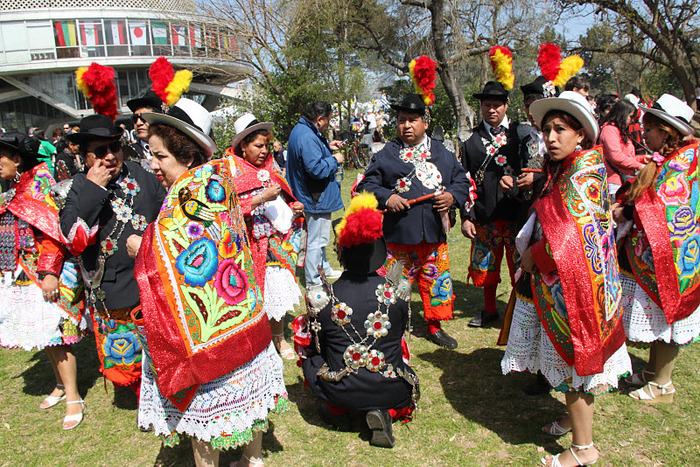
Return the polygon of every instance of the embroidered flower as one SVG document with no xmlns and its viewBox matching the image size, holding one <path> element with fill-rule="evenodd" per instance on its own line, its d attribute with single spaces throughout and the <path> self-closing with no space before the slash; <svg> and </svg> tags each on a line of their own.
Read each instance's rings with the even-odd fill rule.
<svg viewBox="0 0 700 467">
<path fill-rule="evenodd" d="M 654 265 L 652 249 L 650 248 L 645 249 L 640 257 L 642 262 L 647 265 L 652 273 L 656 272 L 655 271 L 655 267 Z"/>
<path fill-rule="evenodd" d="M 257 172 L 257 176 L 258 180 L 264 183 L 270 180 L 270 172 L 264 169 Z"/>
<path fill-rule="evenodd" d="M 371 349 L 368 354 L 367 361 L 365 366 L 369 371 L 374 372 L 380 372 L 385 365 L 385 357 L 383 353 L 375 349 Z"/>
<path fill-rule="evenodd" d="M 424 268 L 424 273 L 425 277 L 431 280 L 435 280 L 438 276 L 439 271 L 436 265 L 432 263 L 428 263 Z"/>
<path fill-rule="evenodd" d="M 226 196 L 226 193 L 224 188 L 218 180 L 214 179 L 210 179 L 206 186 L 205 193 L 206 198 L 211 202 L 220 203 L 224 201 Z"/>
<path fill-rule="evenodd" d="M 692 277 L 697 274 L 700 269 L 700 235 L 696 234 L 685 241 L 682 245 L 679 252 L 679 264 L 681 271 L 680 278 L 682 279 L 688 276 Z"/>
<path fill-rule="evenodd" d="M 553 301 L 554 308 L 561 317 L 566 318 L 568 313 L 564 299 L 562 286 L 560 282 L 558 282 L 551 287 L 551 294 Z"/>
<path fill-rule="evenodd" d="M 388 314 L 377 311 L 373 313 L 370 313 L 365 321 L 364 325 L 368 336 L 373 336 L 376 340 L 387 335 L 388 331 L 391 327 L 391 323 L 389 320 Z"/>
<path fill-rule="evenodd" d="M 136 196 L 140 190 L 140 187 L 136 180 L 130 177 L 125 177 L 120 183 L 120 185 L 125 194 L 133 196 Z"/>
<path fill-rule="evenodd" d="M 393 365 L 389 364 L 384 372 L 382 372 L 382 375 L 387 378 L 392 378 L 392 379 L 397 377 L 397 374 L 394 369 Z"/>
<path fill-rule="evenodd" d="M 334 306 L 331 310 L 331 319 L 339 326 L 343 326 L 350 323 L 353 312 L 352 308 L 346 304 L 341 302 Z"/>
<path fill-rule="evenodd" d="M 219 265 L 216 245 L 213 241 L 206 237 L 203 237 L 193 242 L 187 249 L 182 251 L 178 256 L 176 260 L 176 267 L 180 273 L 184 275 L 184 280 L 188 285 L 197 286 L 202 286 L 208 282 L 213 276 Z"/>
<path fill-rule="evenodd" d="M 146 229 L 147 225 L 146 219 L 144 215 L 136 214 L 132 216 L 131 221 L 134 228 L 134 229 L 142 231 Z"/>
<path fill-rule="evenodd" d="M 494 142 L 495 146 L 500 147 L 502 147 L 507 141 L 507 137 L 504 132 L 494 137 Z"/>
<path fill-rule="evenodd" d="M 387 283 L 379 285 L 376 290 L 375 294 L 379 303 L 383 303 L 387 306 L 396 303 L 395 292 L 394 287 Z"/>
<path fill-rule="evenodd" d="M 452 298 L 452 283 L 449 271 L 445 271 L 435 280 L 431 288 L 431 306 L 437 306 L 449 302 Z"/>
<path fill-rule="evenodd" d="M 109 256 L 118 250 L 117 244 L 116 243 L 112 238 L 108 237 L 101 242 L 101 251 L 108 256 Z"/>
<path fill-rule="evenodd" d="M 395 191 L 398 193 L 403 193 L 409 191 L 411 187 L 411 180 L 407 177 L 402 177 L 397 180 L 395 186 Z"/>
<path fill-rule="evenodd" d="M 229 305 L 235 305 L 242 301 L 245 297 L 248 289 L 248 279 L 244 271 L 236 264 L 235 259 L 224 259 L 219 266 L 214 281 L 215 287 L 220 297 Z"/>
<path fill-rule="evenodd" d="M 102 349 L 105 356 L 105 361 L 104 365 L 106 369 L 116 365 L 130 365 L 140 360 L 142 349 L 138 338 L 134 332 L 125 331 L 107 334 L 104 340 Z"/>
<path fill-rule="evenodd" d="M 660 187 L 659 190 L 659 195 L 666 205 L 680 205 L 688 203 L 689 191 L 686 180 L 680 176 L 668 178 Z"/>
<path fill-rule="evenodd" d="M 186 231 L 187 235 L 190 239 L 195 240 L 201 237 L 204 233 L 204 228 L 202 224 L 194 221 L 189 221 L 186 227 Z"/>
<path fill-rule="evenodd" d="M 242 245 L 243 239 L 238 233 L 234 232 L 229 228 L 225 228 L 223 231 L 222 238 L 218 245 L 219 249 L 219 254 L 224 258 L 231 258 L 242 249 Z M 233 234 L 236 237 L 232 237 Z"/>
<path fill-rule="evenodd" d="M 343 355 L 344 361 L 347 366 L 352 368 L 357 369 L 362 366 L 365 366 L 367 361 L 368 356 L 368 352 L 367 347 L 361 344 L 352 344 L 346 348 L 346 350 Z"/>
<path fill-rule="evenodd" d="M 507 161 L 507 157 L 506 156 L 502 154 L 498 154 L 494 159 L 497 165 L 498 165 L 502 167 L 506 165 Z"/>
<path fill-rule="evenodd" d="M 673 216 L 673 220 L 671 224 L 672 237 L 677 238 L 686 238 L 692 231 L 696 230 L 697 226 L 693 210 L 687 206 L 682 206 L 676 210 Z"/>
<path fill-rule="evenodd" d="M 652 161 L 656 163 L 657 166 L 661 166 L 664 163 L 665 159 L 659 152 L 654 152 L 652 156 Z"/>
</svg>

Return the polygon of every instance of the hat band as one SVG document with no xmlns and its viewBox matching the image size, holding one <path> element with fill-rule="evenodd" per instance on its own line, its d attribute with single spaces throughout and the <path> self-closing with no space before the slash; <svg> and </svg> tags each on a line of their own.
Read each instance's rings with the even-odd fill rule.
<svg viewBox="0 0 700 467">
<path fill-rule="evenodd" d="M 253 119 L 246 127 L 246 129 L 258 124 L 260 122 L 256 119 Z"/>
<path fill-rule="evenodd" d="M 682 121 L 687 124 L 691 124 L 690 123 L 685 117 L 671 114 L 658 104 L 658 102 L 654 102 L 654 103 L 651 108 L 657 110 L 659 110 L 669 115 Z"/>
</svg>

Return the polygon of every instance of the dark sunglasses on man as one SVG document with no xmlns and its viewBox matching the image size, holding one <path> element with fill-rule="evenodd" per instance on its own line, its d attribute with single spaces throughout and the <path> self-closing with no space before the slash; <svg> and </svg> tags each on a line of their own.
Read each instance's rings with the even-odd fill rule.
<svg viewBox="0 0 700 467">
<path fill-rule="evenodd" d="M 121 149 L 121 143 L 118 139 L 117 141 L 113 141 L 109 143 L 95 147 L 92 151 L 97 158 L 101 159 L 105 157 L 109 153 L 113 154 L 117 154 Z"/>
<path fill-rule="evenodd" d="M 140 120 L 145 123 L 147 122 L 141 118 L 141 114 L 133 113 L 131 117 L 131 120 L 133 124 L 135 124 Z"/>
</svg>

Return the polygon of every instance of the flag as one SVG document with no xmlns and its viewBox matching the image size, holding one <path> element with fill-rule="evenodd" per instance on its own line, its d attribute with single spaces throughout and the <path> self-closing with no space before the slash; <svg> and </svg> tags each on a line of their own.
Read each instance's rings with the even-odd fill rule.
<svg viewBox="0 0 700 467">
<path fill-rule="evenodd" d="M 176 46 L 180 46 L 187 47 L 187 26 L 172 26 L 171 29 L 172 44 Z"/>
<path fill-rule="evenodd" d="M 106 41 L 108 45 L 127 45 L 127 40 L 125 30 L 125 25 L 124 21 L 120 20 L 105 20 L 106 36 Z"/>
<path fill-rule="evenodd" d="M 85 22 L 81 21 L 79 27 L 80 25 L 80 30 L 81 42 L 83 46 L 95 46 L 102 45 L 102 31 L 101 24 L 93 22 Z"/>
<path fill-rule="evenodd" d="M 168 32 L 167 23 L 162 22 L 151 21 L 151 31 L 153 38 L 153 45 L 168 45 Z"/>
<path fill-rule="evenodd" d="M 74 47 L 78 45 L 75 22 L 73 21 L 54 21 L 55 42 L 57 47 Z"/>
<path fill-rule="evenodd" d="M 199 26 L 190 26 L 189 30 L 190 40 L 190 45 L 193 47 L 202 47 L 201 36 L 201 27 Z"/>
<path fill-rule="evenodd" d="M 142 21 L 131 21 L 130 19 L 129 23 L 130 39 L 132 45 L 148 45 L 147 28 L 146 22 Z"/>
</svg>

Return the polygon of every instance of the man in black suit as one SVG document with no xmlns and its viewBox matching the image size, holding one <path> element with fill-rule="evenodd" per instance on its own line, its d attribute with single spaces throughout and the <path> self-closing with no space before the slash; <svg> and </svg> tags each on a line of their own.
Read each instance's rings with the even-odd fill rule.
<svg viewBox="0 0 700 467">
<path fill-rule="evenodd" d="M 148 224 L 156 219 L 166 193 L 156 177 L 134 162 L 124 161 L 120 138 L 123 130 L 115 125 L 108 116 L 96 114 L 83 118 L 80 123 L 81 132 L 67 136 L 71 142 L 79 145 L 79 150 L 86 164 L 87 172 L 75 174 L 60 215 L 60 227 L 69 248 L 73 254 L 80 255 L 84 277 L 87 278 L 86 291 L 93 321 L 102 373 L 115 384 L 129 386 L 138 394 L 141 374 L 141 349 L 130 315 L 131 310 L 139 303 L 139 292 L 134 276 L 134 259 L 128 255 L 126 241 L 131 234 L 141 235 Z"/>
<path fill-rule="evenodd" d="M 499 187 L 499 183 L 504 175 L 520 176 L 522 164 L 520 152 L 519 122 L 509 120 L 506 114 L 508 107 L 508 93 L 498 81 L 488 81 L 482 92 L 474 95 L 480 102 L 482 121 L 473 131 L 472 135 L 461 147 L 460 154 L 463 167 L 474 177 L 477 189 L 477 199 L 472 209 L 461 211 L 463 235 L 472 240 L 471 257 L 468 276 L 476 286 L 484 288 L 484 310 L 469 322 L 470 327 L 481 327 L 498 320 L 496 305 L 496 289 L 500 279 L 500 265 L 505 252 L 512 282 L 514 273 L 515 237 L 517 233 L 517 218 L 519 210 L 519 201 L 506 195 Z"/>
<path fill-rule="evenodd" d="M 369 191 L 377 197 L 380 209 L 386 209 L 383 229 L 389 252 L 388 266 L 398 260 L 404 263 L 404 274 L 411 283 L 417 280 L 431 340 L 437 344 L 450 349 L 457 348 L 457 341 L 446 333 L 441 327 L 441 321 L 451 319 L 453 315 L 453 297 L 445 230 L 449 228 L 448 212 L 451 207 L 463 208 L 469 197 L 470 181 L 455 155 L 447 150 L 441 142 L 430 138 L 425 134 L 428 127 L 425 104 L 418 94 L 409 94 L 400 104 L 390 106 L 397 111 L 397 139 L 389 143 L 373 157 L 362 181 L 358 184 L 357 191 Z M 434 198 L 410 205 L 409 201 L 425 195 L 435 195 Z"/>
<path fill-rule="evenodd" d="M 148 123 L 140 117 L 143 112 L 161 112 L 163 102 L 153 91 L 149 89 L 140 97 L 127 101 L 127 105 L 132 112 L 132 122 L 134 126 L 135 135 L 137 141 L 129 145 L 136 153 L 140 159 L 150 160 L 150 149 L 148 143 Z"/>
</svg>

